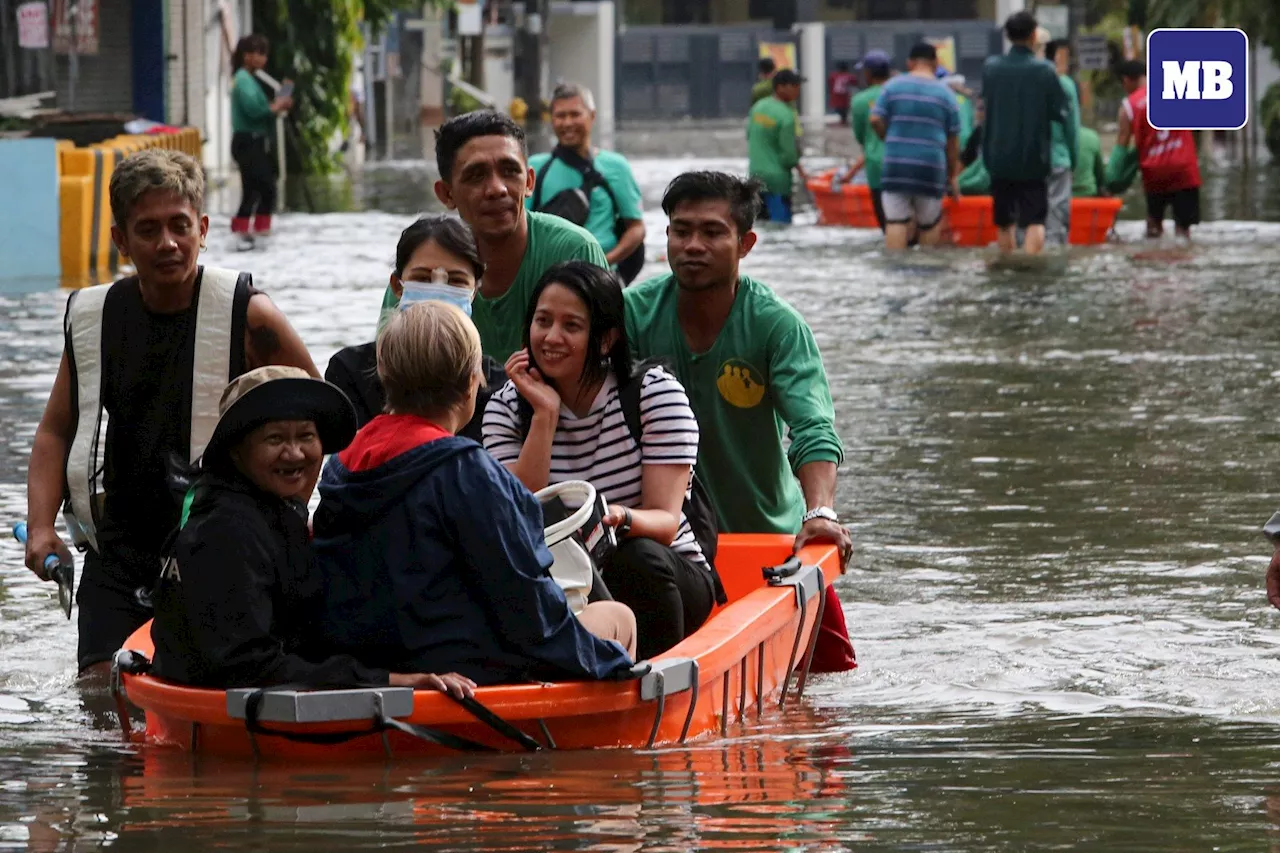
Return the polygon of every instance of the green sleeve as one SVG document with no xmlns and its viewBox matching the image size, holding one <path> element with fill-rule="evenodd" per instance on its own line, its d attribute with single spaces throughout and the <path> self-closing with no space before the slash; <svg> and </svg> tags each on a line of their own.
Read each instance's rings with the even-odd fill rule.
<svg viewBox="0 0 1280 853">
<path fill-rule="evenodd" d="M 1066 87 L 1056 73 L 1050 69 L 1046 69 L 1052 77 L 1054 85 L 1050 90 L 1051 96 L 1051 118 L 1062 127 L 1064 142 L 1067 147 L 1071 165 L 1073 169 L 1076 161 L 1077 127 L 1077 121 L 1075 107 L 1067 93 Z"/>
<path fill-rule="evenodd" d="M 1139 162 L 1135 147 L 1129 146 L 1117 146 L 1112 149 L 1106 172 L 1106 185 L 1112 193 L 1118 195 L 1126 191 L 1137 177 Z"/>
<path fill-rule="evenodd" d="M 266 119 L 272 116 L 271 104 L 263 91 L 254 78 L 247 73 L 237 73 L 234 78 L 233 97 L 246 118 L 254 122 Z"/>
<path fill-rule="evenodd" d="M 866 138 L 869 128 L 869 111 L 866 100 L 858 100 L 852 108 L 851 125 L 854 138 L 865 151 L 866 145 Z"/>
<path fill-rule="evenodd" d="M 787 427 L 790 440 L 788 458 L 793 471 L 810 462 L 821 461 L 842 462 L 843 448 L 835 426 L 834 406 L 818 347 L 809 328 L 797 318 L 792 329 L 780 336 L 770 354 L 769 381 L 770 393 Z"/>
<path fill-rule="evenodd" d="M 607 177 L 617 208 L 616 213 L 619 218 L 627 220 L 636 220 L 644 218 L 641 203 L 641 193 L 629 164 L 624 160 L 619 160 Z"/>
<path fill-rule="evenodd" d="M 779 119 L 777 129 L 779 141 L 779 163 L 783 169 L 790 170 L 800 163 L 800 159 L 796 144 L 796 123 L 794 114 L 787 110 L 788 114 L 785 118 Z"/>
<path fill-rule="evenodd" d="M 1070 116 L 1066 134 L 1066 141 L 1071 159 L 1071 164 L 1073 171 L 1076 165 L 1078 154 L 1078 138 L 1080 123 L 1080 115 L 1075 83 L 1068 78 L 1066 89 L 1067 98 Z"/>
</svg>

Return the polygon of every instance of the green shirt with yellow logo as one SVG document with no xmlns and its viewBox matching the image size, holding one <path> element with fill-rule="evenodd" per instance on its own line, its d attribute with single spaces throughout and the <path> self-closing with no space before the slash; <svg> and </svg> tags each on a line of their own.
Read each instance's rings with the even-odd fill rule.
<svg viewBox="0 0 1280 853">
<path fill-rule="evenodd" d="M 748 156 L 748 172 L 750 177 L 759 179 L 769 192 L 789 197 L 792 189 L 792 171 L 800 160 L 796 140 L 796 116 L 790 106 L 775 97 L 771 96 L 758 101 L 751 109 L 747 122 Z"/>
<path fill-rule="evenodd" d="M 670 273 L 625 289 L 627 337 L 637 358 L 662 358 L 684 386 L 701 430 L 697 471 L 709 494 L 724 532 L 767 532 L 796 534 L 806 505 L 794 472 L 807 463 L 819 461 L 841 462 L 844 450 L 834 425 L 834 409 L 823 364 L 814 337 L 800 314 L 765 285 L 746 276 L 740 277 L 737 295 L 727 321 L 712 347 L 704 353 L 690 352 L 676 314 L 678 286 Z"/>
</svg>

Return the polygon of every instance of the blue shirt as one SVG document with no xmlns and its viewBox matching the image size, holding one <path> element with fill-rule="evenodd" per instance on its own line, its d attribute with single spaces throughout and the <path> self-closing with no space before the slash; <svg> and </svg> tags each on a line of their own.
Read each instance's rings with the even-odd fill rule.
<svg viewBox="0 0 1280 853">
<path fill-rule="evenodd" d="M 949 136 L 958 136 L 960 128 L 959 106 L 954 93 L 941 82 L 907 74 L 893 78 L 885 85 L 872 112 L 873 117 L 881 118 L 886 126 L 881 182 L 881 191 L 940 198 L 946 193 L 947 174 L 946 144 Z"/>
</svg>

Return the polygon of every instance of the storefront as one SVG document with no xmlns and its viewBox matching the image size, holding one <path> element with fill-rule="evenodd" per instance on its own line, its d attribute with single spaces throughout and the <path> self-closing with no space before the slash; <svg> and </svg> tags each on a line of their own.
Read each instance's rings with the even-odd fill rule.
<svg viewBox="0 0 1280 853">
<path fill-rule="evenodd" d="M 166 54 L 165 41 L 165 0 L 51 0 L 50 13 L 59 107 L 70 112 L 87 113 L 134 113 L 156 121 L 165 121 Z"/>
</svg>

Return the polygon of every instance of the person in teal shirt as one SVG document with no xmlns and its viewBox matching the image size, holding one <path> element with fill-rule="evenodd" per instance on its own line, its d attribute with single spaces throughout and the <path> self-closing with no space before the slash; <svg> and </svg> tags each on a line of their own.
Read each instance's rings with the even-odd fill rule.
<svg viewBox="0 0 1280 853">
<path fill-rule="evenodd" d="M 589 209 L 584 220 L 575 222 L 590 231 L 605 252 L 608 263 L 616 268 L 629 258 L 635 259 L 620 270 L 625 281 L 630 282 L 642 267 L 645 231 L 640 190 L 627 160 L 620 153 L 592 148 L 592 132 L 596 115 L 593 95 L 586 87 L 575 84 L 560 84 L 553 93 L 550 106 L 552 126 L 559 143 L 552 152 L 533 155 L 528 163 L 535 173 L 535 193 L 526 199 L 526 208 L 532 211 L 549 209 L 559 193 L 581 189 L 589 175 L 592 184 L 588 197 Z"/>
<path fill-rule="evenodd" d="M 239 236 L 239 249 L 252 249 L 257 240 L 269 236 L 277 194 L 277 167 L 275 154 L 276 116 L 292 108 L 292 100 L 288 97 L 268 98 L 254 73 L 266 67 L 269 48 L 268 40 L 263 35 L 253 34 L 240 39 L 232 58 L 235 70 L 231 95 L 231 114 L 232 130 L 231 153 L 240 173 L 242 188 L 241 202 L 232 221 L 232 232 Z"/>
<path fill-rule="evenodd" d="M 749 114 L 747 122 L 748 157 L 748 175 L 764 184 L 764 218 L 790 224 L 792 215 L 791 202 L 793 169 L 799 171 L 801 179 L 805 177 L 800 165 L 796 116 L 792 104 L 798 99 L 802 78 L 791 69 L 781 69 L 773 77 L 774 94 L 755 103 Z"/>
<path fill-rule="evenodd" d="M 1051 170 L 1048 182 L 1048 211 L 1045 223 L 1046 244 L 1065 246 L 1069 240 L 1071 202 L 1080 124 L 1079 99 L 1076 85 L 1068 73 L 1070 60 L 1070 45 L 1066 39 L 1049 41 L 1045 47 L 1045 58 L 1053 64 L 1069 108 L 1069 121 L 1051 125 Z"/>
<path fill-rule="evenodd" d="M 867 53 L 857 67 L 865 72 L 867 86 L 852 99 L 850 110 L 850 124 L 855 138 L 862 150 L 860 158 L 850 165 L 842 179 L 847 182 L 859 171 L 865 169 L 867 185 L 870 190 L 874 213 L 881 230 L 886 230 L 881 194 L 881 178 L 884 142 L 870 126 L 870 114 L 885 84 L 891 76 L 891 66 L 889 56 L 882 51 L 872 50 Z"/>
<path fill-rule="evenodd" d="M 485 109 L 450 118 L 436 133 L 436 159 L 441 178 L 433 187 L 438 198 L 449 210 L 456 210 L 473 231 L 485 270 L 471 308 L 471 317 L 480 335 L 484 353 L 501 363 L 522 346 L 526 310 L 534 286 L 548 268 L 565 260 L 582 260 L 607 268 L 605 254 L 590 232 L 559 217 L 526 211 L 523 199 L 533 191 L 534 171 L 528 166 L 524 132 L 509 116 Z M 394 314 L 400 298 L 389 285 L 384 296 L 378 332 Z"/>
<path fill-rule="evenodd" d="M 700 429 L 696 471 L 717 513 L 720 531 L 793 534 L 795 551 L 814 541 L 835 543 L 844 569 L 854 549 L 851 536 L 834 509 L 838 466 L 844 457 L 828 382 L 814 336 L 802 317 L 766 285 L 740 273 L 739 264 L 757 242 L 752 228 L 761 205 L 757 183 L 720 172 L 689 172 L 676 177 L 667 188 L 661 207 L 669 218 L 667 251 L 671 272 L 624 290 L 627 337 L 638 359 L 662 358 L 684 387 Z M 813 663 L 814 671 L 843 671 L 856 666 L 839 599 L 829 585 Z"/>
</svg>

